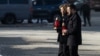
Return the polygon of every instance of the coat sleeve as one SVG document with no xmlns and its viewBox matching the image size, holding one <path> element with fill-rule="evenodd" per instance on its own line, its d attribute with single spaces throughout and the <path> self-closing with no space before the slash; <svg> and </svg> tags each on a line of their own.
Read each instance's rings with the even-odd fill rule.
<svg viewBox="0 0 100 56">
<path fill-rule="evenodd" d="M 68 32 L 69 36 L 71 34 L 73 34 L 77 32 L 78 25 L 77 21 L 78 22 L 77 16 L 76 15 L 73 19 L 72 23 L 72 27 L 70 27 L 68 28 Z"/>
<path fill-rule="evenodd" d="M 60 19 L 60 25 L 57 29 L 57 31 L 56 29 L 57 33 L 61 33 L 62 29 L 61 25 L 62 21 Z"/>
</svg>

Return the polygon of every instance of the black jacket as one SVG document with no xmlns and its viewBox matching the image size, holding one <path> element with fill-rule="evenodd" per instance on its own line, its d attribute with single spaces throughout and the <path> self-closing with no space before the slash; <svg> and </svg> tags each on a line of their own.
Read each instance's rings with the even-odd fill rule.
<svg viewBox="0 0 100 56">
<path fill-rule="evenodd" d="M 57 30 L 58 34 L 58 38 L 57 41 L 61 43 L 65 43 L 63 44 L 67 43 L 67 39 L 68 35 L 62 36 L 62 24 L 63 20 L 61 19 L 64 19 L 64 23 L 67 24 L 68 22 L 67 16 L 66 15 L 60 19 L 60 25 Z M 66 26 L 67 28 L 67 25 Z"/>
<path fill-rule="evenodd" d="M 60 26 L 57 30 L 58 34 L 58 42 L 67 44 L 68 45 L 78 45 L 82 44 L 81 30 L 81 20 L 78 14 L 76 13 L 74 14 L 69 17 L 65 16 L 66 17 L 62 17 L 66 20 L 64 21 L 68 30 L 68 34 L 67 32 L 66 36 L 62 36 L 61 27 L 62 27 L 61 22 L 62 24 L 62 20 L 60 20 Z"/>
<path fill-rule="evenodd" d="M 76 13 L 67 18 L 69 19 L 67 24 L 66 24 L 68 28 L 68 32 L 67 35 L 68 33 L 67 45 L 78 45 L 82 44 L 81 30 L 81 20 L 78 14 Z"/>
</svg>

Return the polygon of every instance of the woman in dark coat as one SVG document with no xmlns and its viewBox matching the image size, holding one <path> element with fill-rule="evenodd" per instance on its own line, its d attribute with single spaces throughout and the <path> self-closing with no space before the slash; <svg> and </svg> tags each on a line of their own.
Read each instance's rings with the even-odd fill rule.
<svg viewBox="0 0 100 56">
<path fill-rule="evenodd" d="M 58 35 L 58 39 L 57 40 L 59 43 L 59 49 L 58 56 L 68 56 L 69 54 L 68 48 L 66 44 L 67 43 L 67 39 L 68 35 L 62 36 L 62 23 L 64 23 L 62 22 L 67 23 L 67 11 L 65 10 L 67 6 L 67 4 L 64 4 L 60 6 L 61 13 L 62 17 L 60 20 L 60 25 L 57 29 Z M 66 25 L 65 25 L 66 27 L 68 26 Z M 63 21 L 63 19 L 64 19 L 64 20 Z"/>
</svg>

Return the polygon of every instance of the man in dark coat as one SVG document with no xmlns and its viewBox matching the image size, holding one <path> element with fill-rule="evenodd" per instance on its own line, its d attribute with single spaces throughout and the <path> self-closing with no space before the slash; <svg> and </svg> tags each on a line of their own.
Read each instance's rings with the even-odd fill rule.
<svg viewBox="0 0 100 56">
<path fill-rule="evenodd" d="M 59 25 L 61 26 L 57 29 L 58 35 L 59 49 L 59 51 L 58 56 L 78 56 L 78 46 L 82 44 L 81 30 L 81 20 L 79 16 L 76 11 L 76 9 L 74 5 L 69 5 L 69 7 L 66 6 L 67 14 L 64 14 L 63 18 L 65 19 L 65 24 L 67 29 L 65 34 L 67 35 L 63 36 L 62 35 L 62 30 L 61 29 L 62 25 Z M 62 20 L 59 22 L 62 23 Z"/>
<path fill-rule="evenodd" d="M 86 26 L 87 25 L 87 22 L 88 22 L 89 26 L 91 26 L 91 18 L 90 18 L 91 9 L 90 9 L 90 6 L 87 3 L 84 3 L 83 6 L 81 7 L 80 12 L 81 15 L 83 15 L 83 19 L 84 19 L 84 25 L 83 26 Z M 86 21 L 88 21 L 86 22 Z"/>
<path fill-rule="evenodd" d="M 69 48 L 69 52 L 70 56 L 78 56 L 78 46 L 82 44 L 81 30 L 81 20 L 77 12 L 76 11 L 76 7 L 74 5 L 70 5 L 70 7 L 67 7 L 67 9 L 68 15 L 67 13 L 68 17 L 68 23 L 66 24 L 68 29 L 66 32 L 66 33 L 68 36 L 67 41 L 67 45 Z"/>
</svg>

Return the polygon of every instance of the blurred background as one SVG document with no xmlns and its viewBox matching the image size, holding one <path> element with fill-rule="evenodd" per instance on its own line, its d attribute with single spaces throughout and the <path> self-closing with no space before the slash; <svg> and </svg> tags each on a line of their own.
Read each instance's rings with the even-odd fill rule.
<svg viewBox="0 0 100 56">
<path fill-rule="evenodd" d="M 83 43 L 84 44 L 79 47 L 79 52 L 80 56 L 100 56 L 100 0 L 0 0 L 0 55 L 3 56 L 57 56 L 58 50 L 58 46 L 59 48 L 57 41 L 57 33 L 53 28 L 53 23 L 55 19 L 55 17 L 61 17 L 61 15 L 59 9 L 59 5 L 66 3 L 73 3 L 76 7 L 80 17 L 81 17 L 82 23 L 82 36 L 83 40 L 82 41 Z M 89 5 L 91 13 L 90 14 L 91 24 L 91 28 L 87 23 L 87 26 L 85 27 L 83 26 L 84 22 L 83 16 L 80 13 L 81 7 L 87 3 Z M 86 9 L 85 7 L 84 9 Z"/>
</svg>

